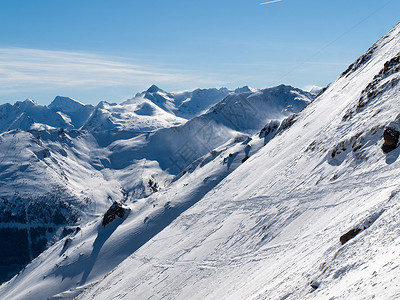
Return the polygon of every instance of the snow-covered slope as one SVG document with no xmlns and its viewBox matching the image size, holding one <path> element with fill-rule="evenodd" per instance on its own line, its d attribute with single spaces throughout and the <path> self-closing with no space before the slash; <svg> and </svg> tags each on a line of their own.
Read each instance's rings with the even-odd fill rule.
<svg viewBox="0 0 400 300">
<path fill-rule="evenodd" d="M 346 299 L 397 299 L 400 295 L 397 282 L 400 275 L 400 225 L 398 218 L 400 211 L 398 142 L 400 95 L 400 24 L 375 45 L 294 120 L 292 126 L 274 138 L 218 185 L 187 210 L 180 209 L 187 195 L 182 187 L 157 199 L 160 209 L 183 210 L 172 223 L 137 250 L 109 274 L 80 295 L 77 299 L 161 299 L 165 298 L 184 299 Z M 153 213 L 131 213 L 104 244 L 104 251 L 118 243 L 120 234 L 127 238 L 139 228 L 143 230 L 157 223 L 157 211 L 156 207 Z M 11 293 L 28 285 L 29 281 L 15 279 L 3 288 Z M 146 215 L 145 226 L 134 226 Z M 77 246 L 69 248 L 70 254 L 80 250 Z M 388 153 L 383 144 L 396 148 Z"/>
<path fill-rule="evenodd" d="M 49 127 L 45 130 L 35 130 L 28 126 L 26 131 L 17 129 L 0 134 L 0 151 L 3 155 L 0 162 L 1 204 L 4 210 L 0 218 L 0 235 L 16 237 L 12 240 L 2 239 L 4 245 L 0 265 L 2 280 L 23 266 L 44 250 L 50 244 L 69 232 L 71 226 L 81 225 L 103 214 L 115 199 L 131 202 L 151 194 L 167 186 L 177 174 L 191 173 L 203 155 L 214 152 L 207 161 L 215 159 L 214 154 L 223 151 L 210 152 L 216 148 L 246 147 L 247 156 L 251 148 L 241 144 L 267 124 L 271 125 L 270 134 L 257 137 L 259 143 L 253 149 L 262 146 L 278 129 L 283 120 L 305 107 L 312 99 L 311 94 L 286 86 L 240 94 L 231 93 L 223 103 L 217 105 L 207 113 L 188 121 L 165 111 L 146 98 L 137 98 L 134 103 L 116 104 L 101 103 L 95 108 L 66 97 L 57 97 L 49 107 L 36 105 L 38 109 L 60 116 L 64 122 L 60 128 Z M 229 153 L 223 154 L 228 157 L 221 169 L 210 167 L 209 173 L 216 172 L 215 178 L 203 187 L 199 195 L 208 191 L 239 165 L 244 157 L 235 159 Z M 82 130 L 66 129 L 78 127 L 85 117 L 89 118 Z M 208 175 L 204 173 L 198 180 L 207 182 Z M 170 127 L 176 120 L 184 125 Z M 116 261 L 110 260 L 110 266 L 116 266 Z M 159 229 L 166 225 L 161 222 Z"/>
<path fill-rule="evenodd" d="M 166 188 L 127 206 L 124 216 L 103 227 L 101 219 L 87 225 L 47 250 L 22 272 L 0 288 L 0 296 L 9 299 L 71 298 L 79 294 L 78 299 L 308 299 L 397 299 L 400 295 L 397 285 L 400 269 L 399 203 L 400 198 L 398 177 L 400 149 L 398 145 L 400 122 L 398 115 L 400 104 L 400 24 L 376 44 L 310 105 L 283 126 L 283 130 L 263 147 L 263 140 L 257 137 L 228 145 L 206 155 Z M 222 181 L 214 180 L 228 168 L 239 166 Z M 264 134 L 276 128 L 271 121 Z M 254 142 L 255 152 L 245 159 Z"/>
<path fill-rule="evenodd" d="M 234 138 L 193 163 L 170 186 L 147 198 L 135 201 L 129 205 L 130 210 L 124 224 L 134 230 L 125 230 L 117 238 L 118 244 L 109 243 L 110 247 L 104 247 L 103 243 L 112 235 L 116 238 L 115 231 L 120 223 L 106 225 L 111 227 L 103 228 L 101 219 L 82 227 L 79 232 L 71 235 L 57 244 L 43 254 L 46 259 L 37 258 L 33 263 L 34 268 L 27 267 L 19 276 L 23 276 L 34 285 L 33 281 L 40 277 L 46 278 L 46 284 L 37 286 L 41 292 L 35 291 L 28 294 L 28 298 L 37 299 L 72 289 L 63 295 L 69 299 L 88 284 L 102 277 L 143 244 L 172 221 L 182 212 L 195 203 L 225 177 L 248 159 L 254 153 L 264 145 L 264 138 L 260 138 L 258 134 L 250 138 L 244 135 Z M 182 189 L 180 193 L 180 205 L 169 206 L 170 198 L 177 194 L 177 189 Z M 62 262 L 69 261 L 66 265 L 62 263 L 59 268 L 54 268 L 54 263 Z M 65 272 L 71 275 L 64 276 L 60 284 L 59 275 Z M 150 219 L 149 214 L 154 214 L 151 218 L 151 224 L 146 222 Z M 79 253 L 75 251 L 76 247 L 80 249 Z M 69 249 L 74 249 L 74 253 L 70 253 Z M 97 253 L 93 254 L 94 247 Z M 107 263 L 98 263 L 102 261 Z"/>
<path fill-rule="evenodd" d="M 109 178 L 106 173 L 101 171 L 101 159 L 106 151 L 101 149 L 94 138 L 89 133 L 81 131 L 52 130 L 48 131 L 29 131 L 13 130 L 0 134 L 0 184 L 1 188 L 0 203 L 2 209 L 0 214 L 1 252 L 1 280 L 7 279 L 7 274 L 13 274 L 47 248 L 48 244 L 63 236 L 63 230 L 65 226 L 72 225 L 90 220 L 97 215 L 102 214 L 114 199 L 119 199 L 123 198 L 122 182 L 117 182 L 115 178 Z"/>
</svg>

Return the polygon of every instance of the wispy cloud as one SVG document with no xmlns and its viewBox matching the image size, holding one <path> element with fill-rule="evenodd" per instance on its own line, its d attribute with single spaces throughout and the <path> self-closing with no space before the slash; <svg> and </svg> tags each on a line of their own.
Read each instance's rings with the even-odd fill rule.
<svg viewBox="0 0 400 300">
<path fill-rule="evenodd" d="M 165 69 L 159 66 L 153 65 L 146 61 L 138 64 L 132 63 L 123 58 L 80 52 L 55 51 L 34 49 L 14 48 L 0 48 L 0 92 L 11 91 L 17 90 L 22 87 L 30 86 L 43 89 L 62 87 L 81 87 L 88 88 L 137 85 L 147 85 L 153 83 L 166 84 L 188 82 L 200 82 L 204 79 L 193 72 L 176 69 Z"/>
<path fill-rule="evenodd" d="M 263 5 L 270 4 L 283 1 L 284 0 L 275 0 L 271 1 L 260 3 L 260 5 Z"/>
</svg>

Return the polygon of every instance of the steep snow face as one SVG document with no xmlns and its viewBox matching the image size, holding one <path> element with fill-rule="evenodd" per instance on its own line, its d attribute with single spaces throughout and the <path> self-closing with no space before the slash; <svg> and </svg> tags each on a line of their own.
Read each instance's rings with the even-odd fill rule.
<svg viewBox="0 0 400 300">
<path fill-rule="evenodd" d="M 83 248 L 85 238 L 76 238 L 68 249 L 68 258 L 58 259 L 59 276 L 55 276 L 51 260 L 46 261 L 46 255 L 55 259 L 62 251 L 61 242 L 40 257 L 20 275 L 0 288 L 0 294 L 12 299 L 38 298 L 61 291 L 54 287 L 67 281 L 76 282 L 77 278 L 101 280 L 82 293 L 77 299 L 148 299 L 152 298 L 197 299 L 327 299 L 370 298 L 395 299 L 399 297 L 397 279 L 400 275 L 399 199 L 399 147 L 385 154 L 381 149 L 388 126 L 395 129 L 399 127 L 400 87 L 399 82 L 400 24 L 375 45 L 294 120 L 286 128 L 207 194 L 189 205 L 187 191 L 182 184 L 185 176 L 174 183 L 168 191 L 140 201 L 131 209 L 136 211 L 109 229 L 114 234 L 106 233 L 95 224 L 83 230 L 89 245 L 93 245 L 91 258 L 98 259 L 97 263 L 82 257 L 81 262 L 88 261 L 83 270 L 77 271 L 78 254 Z M 127 245 L 132 254 L 104 278 L 100 279 L 103 261 L 106 265 L 113 249 L 120 243 Z M 162 220 L 169 222 L 173 222 L 155 235 Z M 80 290 L 71 290 L 59 295 L 66 296 Z M 138 236 L 145 238 L 139 242 Z"/>
</svg>

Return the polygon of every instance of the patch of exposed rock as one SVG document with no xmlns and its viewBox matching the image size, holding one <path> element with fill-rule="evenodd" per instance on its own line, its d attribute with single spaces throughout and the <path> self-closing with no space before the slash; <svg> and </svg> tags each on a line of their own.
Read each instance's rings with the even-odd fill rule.
<svg viewBox="0 0 400 300">
<path fill-rule="evenodd" d="M 115 201 L 107 211 L 104 215 L 102 224 L 103 226 L 104 227 L 116 219 L 116 217 L 122 218 L 124 217 L 127 210 L 129 210 L 128 208 L 124 208 L 123 204 L 120 202 Z"/>
</svg>

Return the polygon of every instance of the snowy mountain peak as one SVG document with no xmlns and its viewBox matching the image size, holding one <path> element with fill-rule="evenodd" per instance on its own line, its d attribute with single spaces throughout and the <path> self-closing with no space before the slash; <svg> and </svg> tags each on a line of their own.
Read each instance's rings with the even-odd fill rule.
<svg viewBox="0 0 400 300">
<path fill-rule="evenodd" d="M 245 87 L 238 88 L 233 92 L 238 93 L 246 93 L 253 92 L 253 93 L 258 91 L 258 89 L 247 86 L 243 86 Z"/>
<path fill-rule="evenodd" d="M 25 103 L 34 104 L 36 105 L 37 103 L 33 100 L 29 98 L 24 101 Z"/>
<path fill-rule="evenodd" d="M 64 112 L 73 112 L 78 110 L 85 106 L 85 104 L 81 103 L 81 102 L 69 97 L 57 96 L 56 96 L 49 106 L 49 108 L 54 109 L 59 109 Z"/>
<path fill-rule="evenodd" d="M 165 92 L 157 86 L 153 84 L 152 86 L 148 88 L 146 92 L 149 93 L 156 93 L 160 91 L 161 92 Z"/>
<path fill-rule="evenodd" d="M 16 106 L 29 107 L 36 106 L 38 105 L 34 100 L 27 98 L 29 99 L 27 99 L 23 101 L 19 101 L 15 103 Z"/>
</svg>

